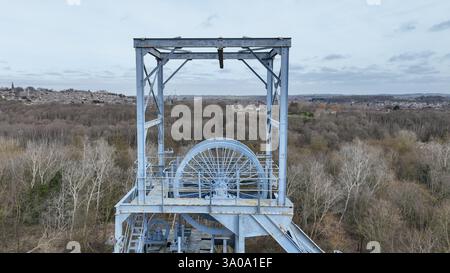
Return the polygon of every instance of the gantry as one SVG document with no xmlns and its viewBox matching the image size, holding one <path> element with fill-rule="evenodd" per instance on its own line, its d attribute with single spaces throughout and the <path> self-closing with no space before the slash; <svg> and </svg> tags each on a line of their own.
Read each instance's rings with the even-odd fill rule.
<svg viewBox="0 0 450 273">
<path fill-rule="evenodd" d="M 231 249 L 238 253 L 245 252 L 245 238 L 270 235 L 288 252 L 323 252 L 293 221 L 293 204 L 286 195 L 287 163 L 288 103 L 289 50 L 291 46 L 291 38 L 139 38 L 134 40 L 136 55 L 136 71 L 137 149 L 136 185 L 116 204 L 115 229 L 115 252 L 219 252 L 226 252 Z M 241 61 L 262 82 L 266 95 L 267 122 L 266 131 L 266 151 L 262 154 L 257 154 L 241 142 L 225 138 L 208 139 L 197 144 L 183 157 L 174 157 L 166 150 L 164 138 L 164 90 L 166 85 L 188 62 L 198 60 L 218 60 L 221 69 L 227 59 Z M 146 145 L 152 141 L 147 138 L 150 128 L 157 128 L 157 155 L 146 155 Z M 180 66 L 168 77 L 164 78 L 164 67 L 170 60 L 183 60 Z M 272 143 L 272 132 L 274 128 L 278 129 L 278 160 L 273 160 Z M 145 114 L 152 99 L 157 113 L 156 120 L 145 121 Z M 255 60 L 267 71 L 263 77 L 249 64 L 248 60 Z M 156 65 L 151 71 L 144 65 L 144 58 L 147 54 L 155 58 Z M 274 103 L 279 103 L 279 121 L 274 120 L 272 111 Z M 280 71 L 274 72 L 274 61 L 278 56 L 281 60 Z M 149 90 L 147 97 L 145 91 L 146 86 Z"/>
</svg>

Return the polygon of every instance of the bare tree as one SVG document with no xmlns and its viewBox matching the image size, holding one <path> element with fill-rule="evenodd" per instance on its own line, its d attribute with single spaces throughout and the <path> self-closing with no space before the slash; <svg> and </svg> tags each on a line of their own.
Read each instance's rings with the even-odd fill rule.
<svg viewBox="0 0 450 273">
<path fill-rule="evenodd" d="M 434 216 L 433 227 L 434 235 L 437 239 L 438 249 L 436 251 L 450 253 L 450 200 L 447 199 L 441 206 L 436 209 L 436 213 Z"/>
<path fill-rule="evenodd" d="M 340 193 L 333 184 L 333 181 L 330 175 L 325 172 L 324 165 L 321 161 L 313 159 L 312 160 L 302 162 L 289 168 L 288 187 L 288 194 L 296 200 L 298 200 L 300 214 L 304 225 L 309 227 L 310 231 L 310 236 L 314 237 L 320 233 L 320 228 L 326 215 L 330 212 L 340 197 Z"/>
<path fill-rule="evenodd" d="M 53 143 L 29 141 L 25 152 L 25 156 L 27 159 L 27 167 L 29 168 L 31 175 L 30 187 L 33 188 L 37 182 L 41 184 L 46 184 L 52 178 L 53 178 L 57 171 L 59 171 L 62 157 L 61 151 L 62 149 L 55 143 Z"/>
<path fill-rule="evenodd" d="M 359 196 L 366 195 L 366 198 L 371 197 L 383 182 L 390 179 L 390 173 L 387 165 L 382 156 L 382 153 L 380 149 L 370 146 L 357 139 L 352 143 L 343 145 L 338 152 L 338 156 L 341 162 L 340 171 L 338 175 L 337 180 L 343 192 L 345 199 L 341 215 L 340 221 L 342 221 L 348 209 L 350 200 L 353 198 L 354 202 L 353 201 L 354 206 L 360 200 Z"/>
<path fill-rule="evenodd" d="M 429 186 L 432 193 L 440 198 L 444 198 L 450 196 L 450 142 L 444 143 L 431 142 L 431 143 L 424 144 L 421 146 L 421 150 L 425 159 L 426 159 L 427 163 L 430 168 L 430 173 Z"/>
<path fill-rule="evenodd" d="M 77 213 L 82 199 L 82 192 L 89 181 L 92 178 L 94 171 L 88 159 L 90 155 L 91 151 L 89 148 L 87 143 L 84 143 L 82 153 L 81 159 L 78 161 L 73 160 L 68 162 L 64 168 L 62 178 L 64 183 L 68 184 L 67 185 L 68 192 L 72 201 L 72 211 L 70 231 L 70 235 L 72 238 Z"/>
<path fill-rule="evenodd" d="M 404 225 L 401 219 L 401 215 L 399 210 L 389 202 L 384 200 L 380 200 L 376 202 L 366 211 L 364 216 L 360 220 L 356 222 L 356 231 L 360 234 L 368 241 L 377 241 L 380 243 L 382 252 L 393 252 L 396 248 L 396 242 L 398 237 L 404 229 Z"/>
<path fill-rule="evenodd" d="M 436 237 L 434 235 L 432 229 L 428 228 L 424 230 L 420 230 L 413 228 L 407 228 L 405 227 L 401 234 L 399 241 L 400 241 L 402 246 L 399 250 L 410 253 L 432 253 L 435 247 L 438 242 Z"/>
<path fill-rule="evenodd" d="M 429 225 L 432 219 L 435 201 L 436 201 L 427 189 L 425 185 L 418 184 L 418 183 L 402 181 L 389 183 L 383 196 L 386 199 L 390 201 L 398 207 L 402 215 L 404 220 L 408 222 L 409 226 L 422 230 L 425 230 Z"/>
<path fill-rule="evenodd" d="M 14 222 L 14 235 L 16 239 L 16 251 L 19 251 L 20 247 L 20 237 L 22 222 L 22 216 L 23 194 L 26 188 L 25 169 L 25 158 L 20 154 L 11 155 L 8 159 L 7 170 L 8 170 L 7 187 L 7 207 L 9 207 L 13 216 Z"/>
<path fill-rule="evenodd" d="M 92 199 L 95 198 L 95 216 L 94 220 L 97 221 L 101 197 L 102 190 L 102 186 L 110 176 L 114 167 L 113 154 L 114 156 L 114 149 L 103 139 L 96 141 L 92 146 L 87 147 L 93 152 L 89 153 L 86 159 L 92 167 L 93 175 L 87 186 L 88 190 L 87 200 L 86 207 L 86 213 L 84 227 L 84 233 L 86 232 L 87 224 L 89 217 L 89 213 L 91 205 Z"/>
<path fill-rule="evenodd" d="M 69 209 L 67 205 L 69 201 L 67 183 L 63 183 L 61 188 L 59 192 L 52 197 L 48 202 L 45 210 L 42 216 L 42 223 L 46 230 L 47 230 L 51 233 L 58 233 L 63 232 L 68 230 L 70 226 L 70 221 L 71 217 Z"/>
</svg>

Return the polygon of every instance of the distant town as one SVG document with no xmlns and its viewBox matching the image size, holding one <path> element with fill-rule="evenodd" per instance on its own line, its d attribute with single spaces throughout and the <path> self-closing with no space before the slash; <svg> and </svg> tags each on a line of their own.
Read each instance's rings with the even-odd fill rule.
<svg viewBox="0 0 450 273">
<path fill-rule="evenodd" d="M 415 94 L 385 95 L 337 95 L 333 94 L 303 95 L 290 95 L 290 101 L 292 102 L 313 104 L 338 105 L 348 108 L 365 108 L 378 111 L 403 110 L 438 109 L 450 109 L 450 94 L 434 94 L 419 93 Z M 135 96 L 130 96 L 104 91 L 89 91 L 84 90 L 68 89 L 56 91 L 51 89 L 30 87 L 15 87 L 13 83 L 11 87 L 0 87 L 0 101 L 10 101 L 21 102 L 27 105 L 55 103 L 64 104 L 91 104 L 95 105 L 110 104 L 135 104 Z M 205 100 L 212 101 L 230 101 L 265 104 L 265 96 L 202 96 Z M 192 100 L 195 96 L 193 95 L 175 95 L 165 97 L 171 104 L 180 101 Z"/>
</svg>

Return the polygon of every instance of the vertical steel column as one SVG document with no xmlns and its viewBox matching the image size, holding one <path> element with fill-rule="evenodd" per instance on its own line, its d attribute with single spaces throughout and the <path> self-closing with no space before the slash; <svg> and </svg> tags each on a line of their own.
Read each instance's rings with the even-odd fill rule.
<svg viewBox="0 0 450 273">
<path fill-rule="evenodd" d="M 145 200 L 145 191 L 146 171 L 145 138 L 146 140 L 145 131 L 145 115 L 144 82 L 143 60 L 144 54 L 142 49 L 138 48 L 136 50 L 136 85 L 137 91 L 136 102 L 137 116 L 137 154 L 138 160 L 137 179 L 138 203 L 143 204 Z"/>
<path fill-rule="evenodd" d="M 163 60 L 158 60 L 158 64 L 160 68 L 158 70 L 158 103 L 160 112 L 158 116 L 158 117 L 161 121 L 158 127 L 158 164 L 161 169 L 161 173 L 164 169 L 165 163 L 164 155 L 165 151 L 164 142 L 164 90 L 163 69 L 164 63 L 163 65 Z"/>
<path fill-rule="evenodd" d="M 222 252 L 225 253 L 229 252 L 228 251 L 227 243 L 227 239 L 223 239 L 223 248 Z"/>
<path fill-rule="evenodd" d="M 214 253 L 215 243 L 215 237 L 213 234 L 211 237 L 210 245 L 211 243 L 210 248 L 210 253 Z"/>
<path fill-rule="evenodd" d="M 287 151 L 288 129 L 288 84 L 289 62 L 289 48 L 284 47 L 281 51 L 281 74 L 280 109 L 279 136 L 279 178 L 278 201 L 278 205 L 285 206 L 286 196 L 287 168 Z"/>
<path fill-rule="evenodd" d="M 123 240 L 124 236 L 123 231 L 123 223 L 129 216 L 129 214 L 116 214 L 115 217 L 115 229 L 114 233 L 115 241 L 114 249 L 114 253 L 120 253 L 123 249 L 123 245 L 124 241 Z"/>
<path fill-rule="evenodd" d="M 269 192 L 271 192 L 272 187 L 270 177 L 271 179 L 272 163 L 272 141 L 271 137 L 272 131 L 272 121 L 271 123 L 272 115 L 272 104 L 273 82 L 273 76 L 271 72 L 267 69 L 267 85 L 266 108 L 267 119 L 266 130 L 266 172 L 269 185 Z M 273 58 L 267 61 L 268 67 L 273 71 Z"/>
<path fill-rule="evenodd" d="M 245 253 L 245 240 L 244 225 L 243 221 L 245 216 L 241 215 L 237 215 L 238 220 L 237 221 L 237 233 L 239 234 L 235 234 L 235 244 L 234 248 L 235 253 Z"/>
</svg>

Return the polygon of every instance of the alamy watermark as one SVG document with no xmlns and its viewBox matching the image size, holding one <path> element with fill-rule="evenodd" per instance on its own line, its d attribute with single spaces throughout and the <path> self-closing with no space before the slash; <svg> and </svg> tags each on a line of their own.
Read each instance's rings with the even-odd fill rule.
<svg viewBox="0 0 450 273">
<path fill-rule="evenodd" d="M 179 118 L 172 124 L 171 131 L 171 135 L 174 141 L 189 140 L 197 140 L 217 138 L 225 138 L 238 140 L 261 141 L 260 147 L 261 151 L 274 151 L 278 149 L 279 141 L 278 135 L 279 105 L 273 105 L 269 112 L 266 105 L 258 105 L 252 104 L 244 106 L 240 104 L 227 105 L 224 107 L 217 104 L 209 104 L 204 107 L 202 97 L 195 97 L 193 104 L 193 109 L 184 104 L 175 105 L 172 109 L 171 114 L 171 118 Z M 269 125 L 267 117 L 271 114 L 271 121 Z M 271 145 L 266 145 L 267 139 L 270 139 Z M 271 128 L 269 135 L 267 128 Z"/>
</svg>

